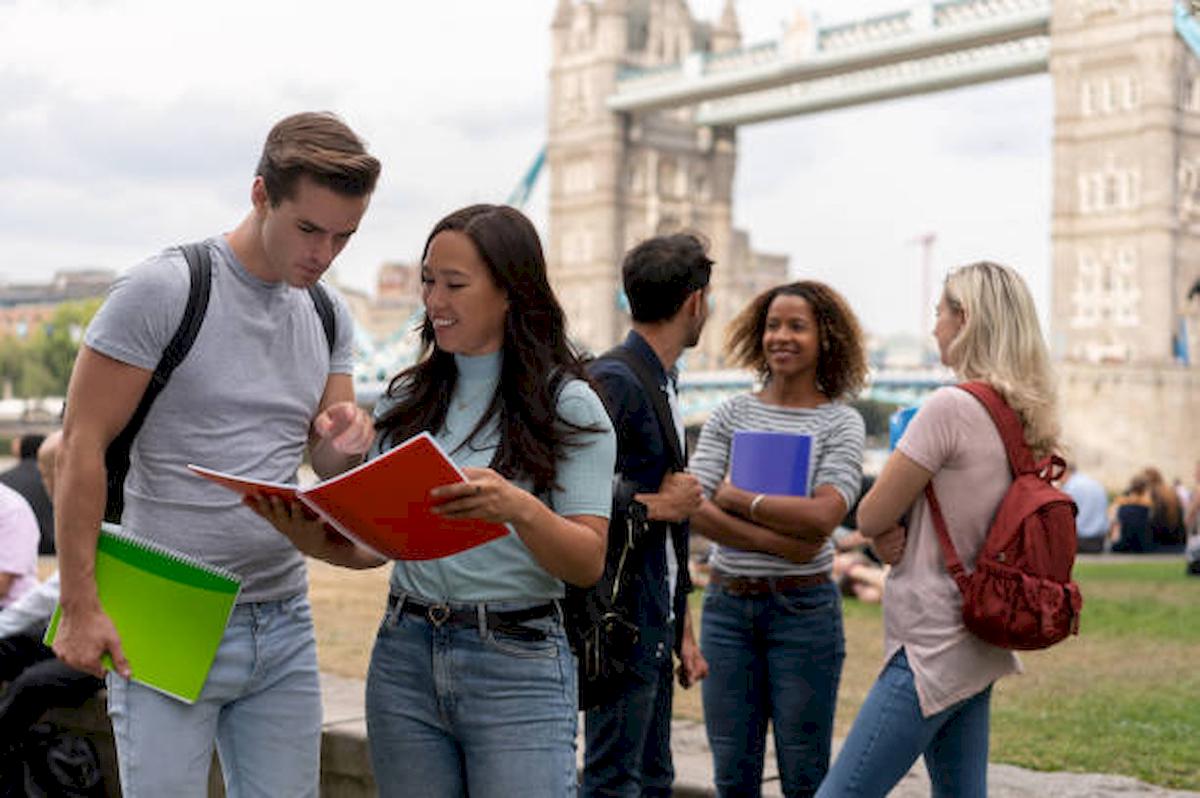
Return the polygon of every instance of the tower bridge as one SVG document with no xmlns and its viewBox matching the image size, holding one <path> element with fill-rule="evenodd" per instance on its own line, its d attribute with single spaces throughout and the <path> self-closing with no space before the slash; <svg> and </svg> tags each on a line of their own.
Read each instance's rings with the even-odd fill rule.
<svg viewBox="0 0 1200 798">
<path fill-rule="evenodd" d="M 722 269 L 714 271 L 712 320 L 690 361 L 698 373 L 723 369 L 719 331 L 761 289 L 787 279 L 787 258 L 754 252 L 748 233 L 732 227 L 732 189 L 737 157 L 737 128 L 742 125 L 1047 72 L 1054 84 L 1051 340 L 1061 378 L 1066 441 L 1077 461 L 1115 486 L 1148 462 L 1172 474 L 1190 474 L 1200 445 L 1200 376 L 1177 363 L 1200 351 L 1200 303 L 1186 298 L 1200 271 L 1200 27 L 1182 0 L 933 0 L 826 27 L 801 17 L 775 41 L 745 46 L 732 0 L 715 21 L 696 20 L 684 0 L 558 0 L 551 27 L 552 55 L 546 160 L 550 181 L 548 252 L 552 282 L 583 345 L 600 352 L 622 337 L 629 318 L 618 302 L 620 255 L 640 239 L 684 228 L 704 232 Z M 696 397 L 716 395 L 712 386 L 696 388 Z"/>
</svg>

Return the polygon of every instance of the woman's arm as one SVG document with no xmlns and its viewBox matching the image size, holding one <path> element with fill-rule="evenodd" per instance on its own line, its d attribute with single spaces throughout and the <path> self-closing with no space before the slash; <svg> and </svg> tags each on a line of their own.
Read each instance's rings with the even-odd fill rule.
<svg viewBox="0 0 1200 798">
<path fill-rule="evenodd" d="M 811 543 L 821 543 L 831 534 L 848 512 L 845 500 L 837 489 L 829 485 L 817 485 L 811 497 L 799 497 L 769 494 L 757 494 L 737 487 L 726 481 L 719 485 L 713 496 L 713 502 L 727 513 L 741 517 L 783 535 Z"/>
<path fill-rule="evenodd" d="M 485 468 L 463 468 L 468 481 L 437 487 L 430 494 L 438 503 L 433 512 L 451 518 L 477 518 L 494 522 L 511 524 L 540 566 L 557 578 L 584 587 L 596 584 L 603 572 L 607 538 L 608 519 L 598 516 L 581 515 L 565 517 L 556 514 L 539 499 L 492 470 Z"/>
<path fill-rule="evenodd" d="M 878 479 L 859 505 L 857 511 L 858 529 L 865 537 L 872 538 L 890 530 L 899 523 L 902 517 L 914 503 L 932 477 L 932 473 L 901 452 L 897 450 L 889 457 Z"/>
<path fill-rule="evenodd" d="M 709 500 L 704 500 L 698 511 L 690 517 L 691 528 L 710 539 L 722 545 L 749 551 L 757 551 L 775 555 L 793 562 L 804 563 L 811 561 L 824 547 L 824 538 L 819 542 L 810 542 L 778 533 L 770 529 L 744 520 L 726 512 Z"/>
</svg>

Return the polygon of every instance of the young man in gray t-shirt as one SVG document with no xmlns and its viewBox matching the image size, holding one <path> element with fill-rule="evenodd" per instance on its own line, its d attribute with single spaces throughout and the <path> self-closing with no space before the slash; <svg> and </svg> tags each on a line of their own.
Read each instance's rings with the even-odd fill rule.
<svg viewBox="0 0 1200 798">
<path fill-rule="evenodd" d="M 252 210 L 232 232 L 205 241 L 212 260 L 211 297 L 195 343 L 156 401 L 132 447 L 122 523 L 126 531 L 237 573 L 243 589 L 198 702 L 190 706 L 132 681 L 116 630 L 98 602 L 94 573 L 97 532 L 106 502 L 105 450 L 130 419 L 185 310 L 189 272 L 180 250 L 167 250 L 120 277 L 88 330 L 70 379 L 55 499 L 63 617 L 53 649 L 64 663 L 103 676 L 102 654 L 111 653 L 115 671 L 107 674 L 109 709 L 116 739 L 124 796 L 204 795 L 214 739 L 219 750 L 227 791 L 232 795 L 317 796 L 322 706 L 303 558 L 282 535 L 229 492 L 187 473 L 188 462 L 271 481 L 293 481 L 307 445 L 317 474 L 329 476 L 357 463 L 374 435 L 369 416 L 355 405 L 351 372 L 352 321 L 342 299 L 332 292 L 336 334 L 331 347 L 307 289 L 319 279 L 359 226 L 381 168 L 353 131 L 331 114 L 302 113 L 281 120 L 269 133 L 251 190 Z"/>
</svg>

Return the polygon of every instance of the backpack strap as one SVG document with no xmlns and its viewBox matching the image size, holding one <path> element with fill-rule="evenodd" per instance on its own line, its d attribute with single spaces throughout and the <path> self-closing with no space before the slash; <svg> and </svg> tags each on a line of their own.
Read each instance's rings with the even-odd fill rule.
<svg viewBox="0 0 1200 798">
<path fill-rule="evenodd" d="M 184 312 L 179 325 L 164 351 L 134 414 L 119 438 L 127 438 L 130 443 L 140 429 L 151 407 L 167 383 L 174 370 L 184 359 L 194 343 L 205 316 L 211 291 L 211 279 L 212 263 L 208 248 L 202 243 L 193 243 L 180 246 L 189 267 L 190 289 Z"/>
<path fill-rule="evenodd" d="M 625 347 L 618 345 L 597 358 L 615 360 L 624 363 L 634 374 L 654 409 L 670 460 L 669 468 L 672 472 L 686 469 L 685 444 L 678 436 L 673 416 L 665 393 L 649 366 L 644 360 Z M 678 566 L 676 588 L 676 594 L 670 598 L 675 614 L 674 646 L 676 653 L 680 651 L 683 633 L 683 614 L 686 610 L 686 595 L 692 591 L 692 584 L 687 566 L 688 548 L 688 525 L 673 523 L 669 525 L 672 546 Z"/>
<path fill-rule="evenodd" d="M 665 394 L 657 380 L 644 360 L 623 346 L 615 346 L 596 360 L 607 359 L 623 362 L 634 374 L 650 401 L 660 426 L 662 435 L 671 459 L 670 470 L 681 470 L 687 465 L 683 452 L 683 442 L 678 438 L 673 417 Z"/>
<path fill-rule="evenodd" d="M 1018 415 L 992 386 L 982 381 L 970 381 L 955 386 L 975 397 L 984 406 L 995 425 L 1004 444 L 1011 469 L 1014 476 L 1029 473 L 1035 473 L 1039 470 L 1024 436 L 1024 427 Z"/>
<path fill-rule="evenodd" d="M 125 427 L 111 443 L 106 451 L 107 472 L 122 482 L 128 470 L 132 442 L 142 427 L 150 409 L 166 385 L 172 373 L 190 351 L 205 317 L 211 289 L 212 256 L 204 242 L 180 245 L 189 269 L 189 294 L 182 318 L 172 338 L 165 349 L 133 414 Z M 123 496 L 110 490 L 105 518 L 114 522 L 119 520 L 123 503 Z"/>
<path fill-rule="evenodd" d="M 309 287 L 308 291 L 321 322 L 326 339 L 330 355 L 332 355 L 336 338 L 336 317 L 332 302 L 326 290 L 322 284 L 318 282 Z"/>
<path fill-rule="evenodd" d="M 940 546 L 948 571 L 963 594 L 967 593 L 969 579 L 950 537 L 947 526 L 934 490 L 931 478 L 925 487 L 924 492 Z"/>
<path fill-rule="evenodd" d="M 992 386 L 982 381 L 969 381 L 955 386 L 974 396 L 984 407 L 995 426 L 1002 440 L 1013 476 L 1036 471 L 1032 454 L 1024 438 L 1023 426 L 1019 417 Z M 932 477 L 925 487 L 924 493 L 947 569 L 964 596 L 968 590 L 969 578 L 953 544 L 933 486 Z"/>
</svg>

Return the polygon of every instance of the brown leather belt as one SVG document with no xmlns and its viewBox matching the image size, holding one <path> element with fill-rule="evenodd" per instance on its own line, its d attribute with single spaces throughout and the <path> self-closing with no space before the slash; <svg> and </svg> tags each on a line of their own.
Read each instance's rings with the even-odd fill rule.
<svg viewBox="0 0 1200 798">
<path fill-rule="evenodd" d="M 746 577 L 729 575 L 713 570 L 709 576 L 709 582 L 729 595 L 740 596 L 760 596 L 782 591 L 820 586 L 831 583 L 831 576 L 829 572 L 803 575 L 789 575 L 774 577 Z"/>
</svg>

